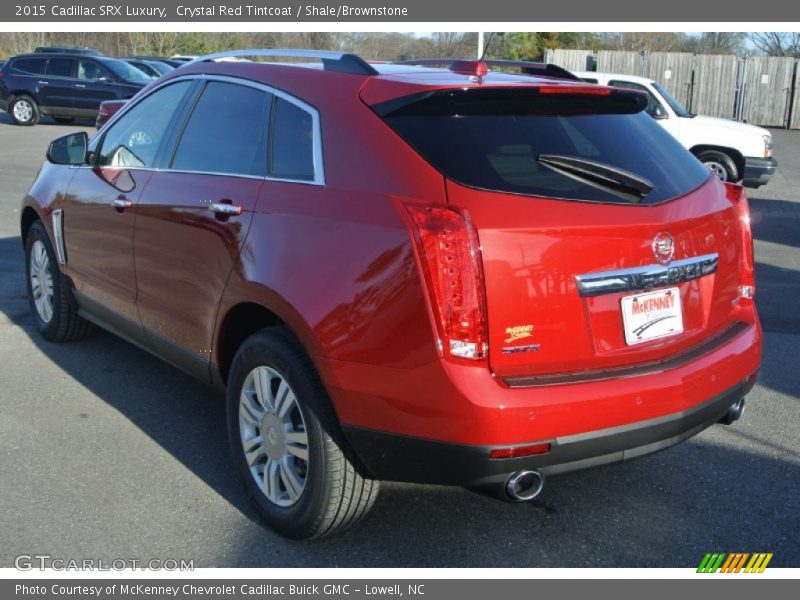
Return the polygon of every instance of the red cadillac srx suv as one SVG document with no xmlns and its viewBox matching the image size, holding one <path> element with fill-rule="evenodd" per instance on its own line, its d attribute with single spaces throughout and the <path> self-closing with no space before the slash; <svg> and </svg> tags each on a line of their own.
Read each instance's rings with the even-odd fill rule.
<svg viewBox="0 0 800 600">
<path fill-rule="evenodd" d="M 30 304 L 38 330 L 51 342 L 74 340 L 99 325 L 227 392 L 227 426 L 235 467 L 267 524 L 288 537 L 309 538 L 338 531 L 360 520 L 375 500 L 378 480 L 437 483 L 493 490 L 509 500 L 529 500 L 541 492 L 545 476 L 633 458 L 669 447 L 718 422 L 731 423 L 739 417 L 760 365 L 762 336 L 754 302 L 754 260 L 747 199 L 741 187 L 721 182 L 645 113 L 647 98 L 636 91 L 593 86 L 552 65 L 490 61 L 420 61 L 415 64 L 370 64 L 352 54 L 289 50 L 252 50 L 230 53 L 253 60 L 218 62 L 219 54 L 197 59 L 144 88 L 89 140 L 83 132 L 57 139 L 23 204 L 21 220 Z"/>
</svg>

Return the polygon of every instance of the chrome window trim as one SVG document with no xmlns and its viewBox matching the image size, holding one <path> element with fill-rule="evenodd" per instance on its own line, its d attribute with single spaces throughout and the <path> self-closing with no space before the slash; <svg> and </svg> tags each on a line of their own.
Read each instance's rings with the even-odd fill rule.
<svg viewBox="0 0 800 600">
<path fill-rule="evenodd" d="M 664 266 L 656 264 L 626 269 L 614 270 L 592 273 L 575 276 L 575 280 L 580 296 L 585 297 L 591 297 L 600 295 L 645 290 L 660 286 L 671 285 L 688 281 L 716 272 L 718 264 L 718 253 L 712 253 L 672 262 L 671 264 Z"/>
<path fill-rule="evenodd" d="M 282 90 L 251 80 L 223 75 L 209 74 L 190 74 L 169 79 L 156 85 L 140 98 L 137 98 L 137 104 L 155 92 L 171 84 L 187 80 L 218 81 L 251 87 L 273 95 L 293 104 L 311 115 L 312 121 L 314 179 L 302 180 L 289 178 L 273 177 L 266 174 L 262 176 L 223 172 L 197 171 L 150 167 L 128 167 L 129 171 L 143 171 L 166 172 L 228 176 L 269 181 L 322 186 L 326 185 L 322 144 L 321 123 L 319 112 L 316 108 L 304 101 Z M 118 115 L 119 119 L 136 105 L 130 104 L 123 107 Z M 115 122 L 117 115 L 112 120 L 101 128 L 97 135 L 105 135 L 106 125 Z M 77 168 L 95 168 L 91 165 L 82 165 Z"/>
<path fill-rule="evenodd" d="M 63 209 L 54 209 L 51 215 L 55 247 L 58 263 L 63 266 L 66 262 L 66 257 L 63 234 Z"/>
</svg>

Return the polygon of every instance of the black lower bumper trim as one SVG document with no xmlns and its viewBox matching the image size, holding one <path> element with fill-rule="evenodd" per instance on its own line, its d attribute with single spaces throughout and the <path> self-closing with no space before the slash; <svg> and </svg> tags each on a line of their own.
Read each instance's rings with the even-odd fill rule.
<svg viewBox="0 0 800 600">
<path fill-rule="evenodd" d="M 778 162 L 773 158 L 763 158 L 745 157 L 745 163 L 742 184 L 747 187 L 756 188 L 767 183 L 777 170 Z"/>
<path fill-rule="evenodd" d="M 343 427 L 346 436 L 360 458 L 376 478 L 384 480 L 464 486 L 469 487 L 501 483 L 512 473 L 522 470 L 538 470 L 549 475 L 628 460 L 667 448 L 693 436 L 721 419 L 731 407 L 749 392 L 756 379 L 752 375 L 735 387 L 687 410 L 642 422 L 539 442 L 550 442 L 552 448 L 548 454 L 513 459 L 489 460 L 489 452 L 497 446 L 462 445 L 392 434 L 350 426 Z"/>
</svg>

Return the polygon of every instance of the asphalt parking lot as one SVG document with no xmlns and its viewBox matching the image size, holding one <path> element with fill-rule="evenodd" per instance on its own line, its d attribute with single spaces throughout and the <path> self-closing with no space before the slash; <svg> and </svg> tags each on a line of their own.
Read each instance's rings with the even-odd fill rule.
<svg viewBox="0 0 800 600">
<path fill-rule="evenodd" d="M 53 346 L 37 337 L 26 299 L 17 207 L 36 173 L 49 140 L 77 128 L 44 123 L 32 128 L 16 127 L 0 112 L 0 567 L 11 567 L 16 555 L 40 553 L 67 559 L 194 559 L 196 566 L 241 567 L 564 567 L 695 567 L 706 552 L 774 552 L 772 566 L 800 567 L 800 161 L 800 132 L 773 131 L 780 170 L 768 186 L 749 192 L 756 236 L 757 299 L 765 331 L 765 358 L 758 384 L 749 397 L 746 416 L 732 427 L 717 425 L 671 450 L 628 463 L 549 479 L 543 496 L 532 503 L 513 506 L 456 488 L 385 484 L 371 513 L 358 528 L 336 538 L 314 542 L 287 542 L 263 526 L 249 505 L 228 459 L 222 399 L 212 390 L 111 334 L 101 333 L 77 343 Z"/>
</svg>

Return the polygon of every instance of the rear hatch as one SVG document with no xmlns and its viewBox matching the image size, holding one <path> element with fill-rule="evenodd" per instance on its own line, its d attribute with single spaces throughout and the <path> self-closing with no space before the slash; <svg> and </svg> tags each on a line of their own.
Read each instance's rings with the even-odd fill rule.
<svg viewBox="0 0 800 600">
<path fill-rule="evenodd" d="M 446 177 L 448 204 L 467 213 L 479 236 L 485 285 L 489 366 L 497 375 L 510 378 L 602 370 L 660 361 L 698 345 L 734 324 L 739 291 L 742 244 L 735 194 L 716 178 L 642 110 L 647 98 L 635 92 L 577 85 L 557 85 L 523 88 L 477 88 L 437 91 L 374 107 L 387 123 Z"/>
</svg>

